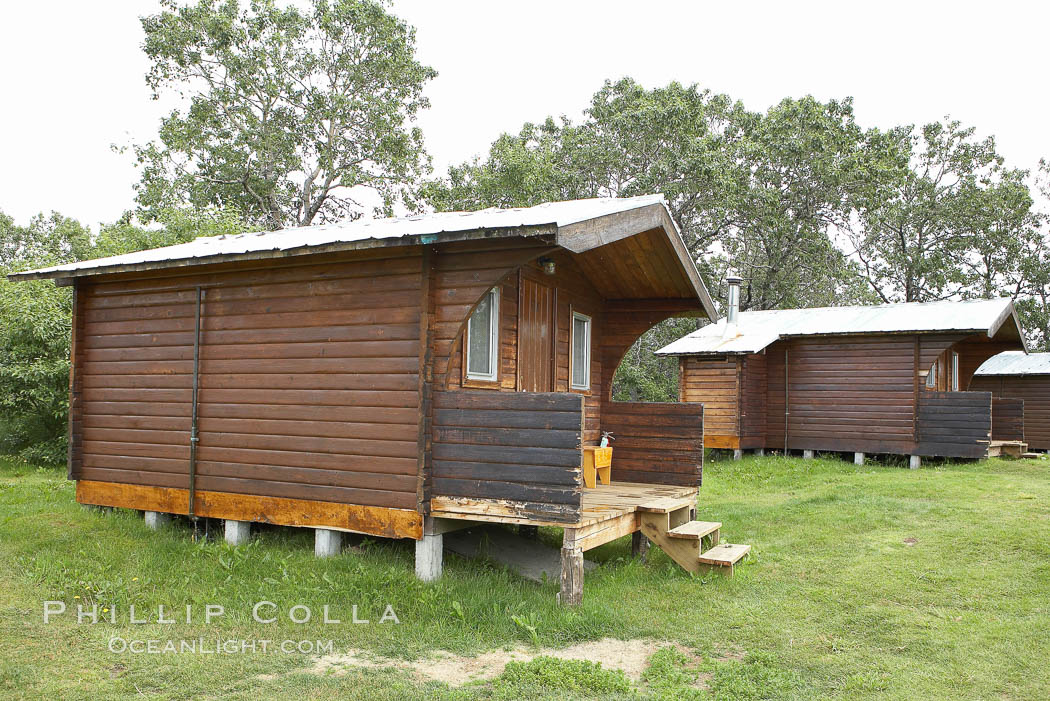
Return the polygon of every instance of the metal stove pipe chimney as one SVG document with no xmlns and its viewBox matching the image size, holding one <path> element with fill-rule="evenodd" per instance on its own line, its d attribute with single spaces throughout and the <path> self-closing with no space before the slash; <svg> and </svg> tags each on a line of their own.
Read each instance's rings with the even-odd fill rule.
<svg viewBox="0 0 1050 701">
<path fill-rule="evenodd" d="M 728 338 L 738 336 L 738 330 L 737 326 L 738 322 L 742 278 L 736 275 L 731 275 L 727 277 L 728 289 L 728 299 L 726 324 L 724 336 Z"/>
</svg>

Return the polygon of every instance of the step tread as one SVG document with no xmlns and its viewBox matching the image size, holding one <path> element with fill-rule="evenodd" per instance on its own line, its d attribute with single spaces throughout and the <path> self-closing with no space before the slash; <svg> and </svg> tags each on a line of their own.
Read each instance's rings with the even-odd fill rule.
<svg viewBox="0 0 1050 701">
<path fill-rule="evenodd" d="M 751 546 L 746 544 L 734 544 L 724 543 L 716 546 L 703 553 L 699 557 L 700 563 L 705 564 L 721 566 L 732 566 L 750 552 Z"/>
<path fill-rule="evenodd" d="M 676 511 L 683 508 L 691 508 L 693 505 L 693 501 L 689 499 L 676 498 L 670 497 L 660 497 L 642 503 L 637 506 L 638 511 L 657 513 L 668 513 Z"/>
<path fill-rule="evenodd" d="M 718 522 L 691 521 L 669 530 L 667 534 L 669 537 L 688 539 L 700 539 L 720 529 L 722 524 Z"/>
</svg>

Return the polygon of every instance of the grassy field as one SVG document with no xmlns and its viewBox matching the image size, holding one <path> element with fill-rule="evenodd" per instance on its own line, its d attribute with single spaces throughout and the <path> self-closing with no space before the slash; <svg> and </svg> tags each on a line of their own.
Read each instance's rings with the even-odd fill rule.
<svg viewBox="0 0 1050 701">
<path fill-rule="evenodd" d="M 311 531 L 268 529 L 237 550 L 215 540 L 194 542 L 186 525 L 150 532 L 135 511 L 92 512 L 74 504 L 72 486 L 56 471 L 0 460 L 0 698 L 355 698 L 384 699 L 641 698 L 1046 699 L 1050 690 L 1050 461 L 999 461 L 931 466 L 915 471 L 874 464 L 859 468 L 838 459 L 801 460 L 772 457 L 708 463 L 698 517 L 723 522 L 725 540 L 754 544 L 753 555 L 734 578 L 691 578 L 655 548 L 645 564 L 630 558 L 628 537 L 587 554 L 603 565 L 587 575 L 583 606 L 571 611 L 555 605 L 556 585 L 526 583 L 496 566 L 446 555 L 445 577 L 433 586 L 413 578 L 411 543 L 364 539 L 333 560 L 313 559 Z M 394 659 L 421 659 L 440 649 L 463 656 L 522 645 L 556 648 L 607 637 L 658 641 L 649 669 L 638 682 L 593 664 L 547 657 L 509 665 L 497 679 L 455 688 L 394 668 L 358 667 L 335 673 L 318 669 L 312 654 L 135 654 L 109 651 L 112 639 L 332 641 L 335 654 L 351 648 Z M 79 624 L 69 612 L 44 625 L 42 613 L 47 600 L 61 601 L 71 610 L 81 603 L 117 611 L 117 623 Z M 276 603 L 280 620 L 270 625 L 252 621 L 252 605 L 263 600 Z M 309 606 L 313 618 L 300 626 L 287 618 L 292 605 Z M 205 605 L 224 605 L 226 615 L 205 626 Z M 160 604 L 181 621 L 172 625 L 156 622 Z M 377 623 L 388 603 L 401 623 Z M 151 622 L 129 623 L 131 603 Z M 325 603 L 341 625 L 319 621 Z M 351 605 L 368 624 L 350 623 Z M 182 621 L 186 605 L 192 606 L 192 623 Z"/>
</svg>

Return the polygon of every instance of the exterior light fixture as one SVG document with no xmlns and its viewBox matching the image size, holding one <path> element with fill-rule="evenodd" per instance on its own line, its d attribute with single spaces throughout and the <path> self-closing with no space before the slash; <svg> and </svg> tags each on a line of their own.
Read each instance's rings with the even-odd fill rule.
<svg viewBox="0 0 1050 701">
<path fill-rule="evenodd" d="M 556 265 L 554 260 L 549 258 L 542 258 L 538 261 L 544 273 L 548 275 L 554 275 L 556 271 Z"/>
</svg>

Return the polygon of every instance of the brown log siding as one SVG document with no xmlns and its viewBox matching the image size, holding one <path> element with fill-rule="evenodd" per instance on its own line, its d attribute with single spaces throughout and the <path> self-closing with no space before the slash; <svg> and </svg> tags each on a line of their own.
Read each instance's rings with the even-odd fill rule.
<svg viewBox="0 0 1050 701">
<path fill-rule="evenodd" d="M 203 286 L 199 413 L 198 488 L 202 490 L 416 509 L 420 256 L 399 256 L 313 265 L 294 265 L 96 284 L 83 290 L 82 397 L 82 479 L 186 489 L 188 470 L 195 286 Z"/>
<path fill-rule="evenodd" d="M 907 454 L 917 447 L 919 421 L 915 406 L 926 390 L 924 377 L 934 362 L 957 350 L 960 355 L 960 382 L 963 387 L 976 366 L 1008 344 L 958 334 L 876 335 L 808 337 L 783 340 L 770 345 L 763 353 L 736 358 L 682 357 L 680 394 L 683 400 L 705 404 L 705 429 L 708 447 L 726 447 L 842 451 Z"/>
<path fill-rule="evenodd" d="M 655 403 L 609 402 L 603 408 L 603 428 L 614 433 L 612 478 L 617 481 L 699 486 L 702 480 L 705 411 L 703 405 L 684 403 Z"/>
<path fill-rule="evenodd" d="M 681 359 L 682 370 L 679 397 L 681 402 L 702 402 L 704 406 L 704 429 L 709 447 L 725 448 L 738 447 L 740 434 L 741 362 L 737 357 L 727 358 L 687 357 Z"/>
<path fill-rule="evenodd" d="M 991 438 L 991 394 L 987 392 L 954 392 L 928 391 L 921 394 L 918 409 L 918 444 L 914 451 L 917 455 L 934 456 L 976 458 L 984 457 L 987 453 L 988 444 Z"/>
<path fill-rule="evenodd" d="M 1029 375 L 1027 376 L 975 376 L 968 387 L 972 390 L 991 392 L 994 397 L 1023 399 L 1024 439 L 1032 450 L 1050 450 L 1050 375 Z"/>
<path fill-rule="evenodd" d="M 557 521 L 575 522 L 579 518 L 582 454 L 580 437 L 583 423 L 583 402 L 579 395 L 564 393 L 512 393 L 461 390 L 434 393 L 433 495 L 437 496 L 482 499 L 514 502 L 520 515 Z"/>
</svg>

